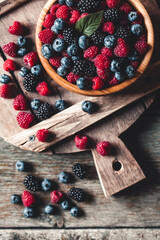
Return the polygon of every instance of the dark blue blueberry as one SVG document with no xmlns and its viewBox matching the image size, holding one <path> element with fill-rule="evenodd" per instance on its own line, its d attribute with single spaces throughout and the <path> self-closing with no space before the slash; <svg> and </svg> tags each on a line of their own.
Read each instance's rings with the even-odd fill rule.
<svg viewBox="0 0 160 240">
<path fill-rule="evenodd" d="M 35 65 L 31 68 L 31 72 L 32 74 L 37 76 L 41 74 L 42 70 L 42 66 L 38 64 L 39 65 Z"/>
<path fill-rule="evenodd" d="M 138 15 L 137 12 L 133 11 L 131 11 L 128 15 L 129 22 L 130 20 L 132 22 L 137 20 L 138 19 Z"/>
<path fill-rule="evenodd" d="M 79 47 L 75 44 L 70 45 L 67 49 L 67 51 L 68 55 L 72 57 L 73 56 L 78 56 L 80 52 L 80 51 Z"/>
<path fill-rule="evenodd" d="M 27 218 L 31 218 L 35 216 L 35 212 L 33 208 L 31 207 L 25 207 L 23 211 L 24 217 Z"/>
<path fill-rule="evenodd" d="M 129 54 L 128 58 L 130 61 L 134 61 L 138 60 L 138 56 L 139 57 L 137 52 L 135 51 L 130 55 Z"/>
<path fill-rule="evenodd" d="M 18 51 L 18 56 L 22 57 L 26 55 L 27 53 L 27 49 L 25 48 L 20 48 Z"/>
<path fill-rule="evenodd" d="M 20 160 L 18 162 L 17 160 L 15 167 L 16 165 L 16 170 L 20 171 L 21 172 L 25 171 L 26 169 L 26 163 L 24 161 Z"/>
<path fill-rule="evenodd" d="M 29 72 L 27 68 L 23 67 L 20 69 L 19 75 L 22 77 L 25 77 L 28 73 Z"/>
<path fill-rule="evenodd" d="M 5 74 L 1 75 L 0 76 L 0 83 L 5 84 L 7 84 L 11 82 L 11 80 L 10 76 L 9 76 Z"/>
<path fill-rule="evenodd" d="M 45 57 L 47 59 L 51 58 L 53 54 L 53 49 L 51 45 L 52 44 L 44 44 L 41 49 L 41 52 L 44 58 Z"/>
<path fill-rule="evenodd" d="M 45 214 L 51 215 L 55 214 L 56 210 L 55 212 L 55 207 L 53 205 L 49 204 L 45 206 L 44 211 Z"/>
<path fill-rule="evenodd" d="M 18 46 L 22 48 L 23 47 L 27 44 L 27 40 L 26 37 L 22 36 L 20 36 L 17 41 Z"/>
<path fill-rule="evenodd" d="M 63 57 L 61 60 L 61 65 L 66 68 L 70 68 L 72 64 L 72 63 L 71 59 L 67 57 Z"/>
<path fill-rule="evenodd" d="M 125 78 L 125 74 L 122 72 L 115 72 L 115 78 L 119 81 L 123 81 Z"/>
<path fill-rule="evenodd" d="M 82 35 L 82 37 L 81 35 L 78 41 L 79 47 L 83 49 L 87 49 L 89 46 L 89 39 L 86 35 Z"/>
<path fill-rule="evenodd" d="M 48 191 L 51 190 L 52 184 L 51 180 L 47 179 L 44 179 L 41 184 L 41 186 L 44 191 Z"/>
<path fill-rule="evenodd" d="M 110 70 L 113 72 L 115 72 L 120 70 L 121 66 L 120 62 L 114 59 L 113 61 L 112 59 Z"/>
<path fill-rule="evenodd" d="M 15 194 L 11 196 L 11 203 L 15 204 L 19 204 L 21 201 L 21 197 L 19 195 L 15 195 Z"/>
<path fill-rule="evenodd" d="M 54 25 L 51 27 L 51 31 L 57 34 L 60 32 L 60 29 L 56 28 L 56 26 Z"/>
<path fill-rule="evenodd" d="M 126 74 L 128 78 L 131 78 L 135 76 L 135 69 L 131 66 L 130 65 L 126 67 Z"/>
<path fill-rule="evenodd" d="M 84 101 L 82 104 L 82 110 L 87 113 L 92 114 L 96 109 L 96 105 L 93 103 L 89 101 Z"/>
<path fill-rule="evenodd" d="M 30 104 L 32 109 L 34 110 L 38 110 L 41 104 L 41 101 L 37 99 L 33 99 Z"/>
<path fill-rule="evenodd" d="M 78 217 L 80 214 L 79 208 L 77 207 L 72 207 L 70 211 L 71 215 L 75 217 Z"/>
<path fill-rule="evenodd" d="M 114 35 L 109 35 L 105 37 L 104 41 L 104 45 L 105 47 L 110 48 L 114 46 L 116 42 L 116 39 Z"/>
<path fill-rule="evenodd" d="M 70 209 L 71 206 L 70 203 L 66 200 L 61 203 L 61 207 L 63 210 L 67 210 Z"/>
<path fill-rule="evenodd" d="M 67 107 L 67 106 L 66 102 L 62 99 L 58 99 L 58 101 L 57 99 L 55 103 L 55 107 L 58 111 L 62 111 L 66 109 Z"/>
<path fill-rule="evenodd" d="M 65 50 L 65 41 L 63 39 L 59 38 L 58 38 L 54 40 L 53 45 L 53 49 L 57 52 L 61 52 Z"/>
<path fill-rule="evenodd" d="M 73 56 L 71 57 L 73 61 L 78 61 L 80 58 L 80 56 Z"/>
<path fill-rule="evenodd" d="M 77 87 L 82 90 L 84 90 L 88 88 L 88 83 L 87 79 L 86 79 L 82 77 L 80 77 L 76 82 Z"/>
<path fill-rule="evenodd" d="M 69 173 L 65 172 L 62 171 L 59 175 L 58 178 L 59 182 L 64 183 L 69 183 L 71 179 L 69 178 L 71 177 Z"/>
<path fill-rule="evenodd" d="M 61 76 L 63 77 L 67 75 L 68 71 L 68 69 L 62 66 L 61 65 L 58 69 L 57 67 L 57 73 Z"/>
<path fill-rule="evenodd" d="M 58 2 L 60 5 L 64 5 L 65 4 L 65 0 L 60 0 Z"/>
<path fill-rule="evenodd" d="M 63 30 L 65 26 L 65 22 L 64 19 L 60 18 L 57 18 L 54 23 L 55 28 L 60 29 L 58 30 Z"/>
<path fill-rule="evenodd" d="M 133 34 L 138 36 L 142 34 L 143 32 L 143 27 L 139 24 L 135 24 L 131 26 L 131 31 Z"/>
<path fill-rule="evenodd" d="M 74 0 L 65 0 L 66 5 L 69 7 L 73 7 L 74 5 Z"/>
</svg>

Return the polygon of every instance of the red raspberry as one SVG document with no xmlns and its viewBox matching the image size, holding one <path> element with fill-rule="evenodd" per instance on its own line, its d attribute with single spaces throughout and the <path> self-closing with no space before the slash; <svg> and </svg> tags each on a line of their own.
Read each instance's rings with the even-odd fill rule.
<svg viewBox="0 0 160 240">
<path fill-rule="evenodd" d="M 114 76 L 113 79 L 112 79 L 107 83 L 111 86 L 113 86 L 119 84 L 119 82 Z"/>
<path fill-rule="evenodd" d="M 15 42 L 11 42 L 9 43 L 5 45 L 4 44 L 2 48 L 4 52 L 5 53 L 11 57 L 16 57 L 17 56 L 17 52 L 18 48 L 17 44 L 13 43 Z"/>
<path fill-rule="evenodd" d="M 85 136 L 76 135 L 74 139 L 75 143 L 75 144 L 77 147 L 77 148 L 81 149 L 81 150 L 86 148 L 88 143 L 88 138 L 89 137 Z"/>
<path fill-rule="evenodd" d="M 48 28 L 43 30 L 38 34 L 38 37 L 42 43 L 47 44 L 52 44 L 54 39 L 55 39 L 56 36 L 55 35 L 51 30 L 52 29 Z"/>
<path fill-rule="evenodd" d="M 69 12 L 69 8 L 65 5 L 63 5 L 59 8 L 58 9 L 56 12 L 56 16 L 57 18 L 61 18 L 65 20 L 68 18 Z"/>
<path fill-rule="evenodd" d="M 130 64 L 134 69 L 138 69 L 138 68 L 140 64 L 138 61 L 131 61 Z"/>
<path fill-rule="evenodd" d="M 63 57 L 68 57 L 69 57 L 69 56 L 66 50 L 62 52 L 61 53 Z"/>
<path fill-rule="evenodd" d="M 57 68 L 61 66 L 61 56 L 55 56 L 54 58 L 50 58 L 49 61 L 51 65 Z"/>
<path fill-rule="evenodd" d="M 120 9 L 122 12 L 128 15 L 132 10 L 131 6 L 126 2 L 125 2 L 121 5 Z"/>
<path fill-rule="evenodd" d="M 62 33 L 59 33 L 57 36 L 57 38 L 64 39 L 64 37 Z"/>
<path fill-rule="evenodd" d="M 3 69 L 8 72 L 16 70 L 17 66 L 16 68 L 16 63 L 12 60 L 11 59 L 7 59 L 4 63 L 3 65 Z"/>
<path fill-rule="evenodd" d="M 25 129 L 29 128 L 30 125 L 34 119 L 34 117 L 31 113 L 25 112 L 19 112 L 17 115 L 17 121 L 20 127 Z"/>
<path fill-rule="evenodd" d="M 107 80 L 109 77 L 109 70 L 98 69 L 97 67 L 97 75 L 103 80 Z"/>
<path fill-rule="evenodd" d="M 111 58 L 113 57 L 113 52 L 110 48 L 104 47 L 101 49 L 101 54 L 105 55 Z"/>
<path fill-rule="evenodd" d="M 51 192 L 53 193 L 50 194 L 51 198 L 51 203 L 54 203 L 55 204 L 60 202 L 63 198 L 63 193 L 59 191 L 55 190 Z"/>
<path fill-rule="evenodd" d="M 132 22 L 132 25 L 136 24 L 140 24 L 141 26 L 143 19 L 143 18 L 142 14 L 138 11 L 136 11 L 138 15 L 138 19 L 137 20 Z"/>
<path fill-rule="evenodd" d="M 96 46 L 93 46 L 89 47 L 89 48 L 85 50 L 84 54 L 84 58 L 94 58 L 99 52 L 99 48 Z"/>
<path fill-rule="evenodd" d="M 110 60 L 107 56 L 100 54 L 96 56 L 94 63 L 97 68 L 102 69 L 108 69 L 110 66 Z"/>
<path fill-rule="evenodd" d="M 71 16 L 69 19 L 69 23 L 71 24 L 75 24 L 78 20 L 80 16 L 80 13 L 78 11 L 74 10 L 73 10 L 70 12 Z"/>
<path fill-rule="evenodd" d="M 123 58 L 128 56 L 129 52 L 129 47 L 125 41 L 124 39 L 120 38 L 117 40 L 117 45 L 114 50 L 114 54 L 118 57 L 123 57 Z"/>
<path fill-rule="evenodd" d="M 145 32 L 144 34 L 140 36 L 139 40 L 142 41 L 147 41 L 147 37 Z"/>
<path fill-rule="evenodd" d="M 111 145 L 108 141 L 104 141 L 99 143 L 98 143 L 96 147 L 97 152 L 101 155 L 104 156 L 110 155 L 109 154 L 111 151 Z"/>
<path fill-rule="evenodd" d="M 13 106 L 15 110 L 26 110 L 27 108 L 27 102 L 25 98 L 22 94 L 20 94 L 16 96 L 13 102 Z"/>
<path fill-rule="evenodd" d="M 0 97 L 5 98 L 12 98 L 14 94 L 14 89 L 13 85 L 5 84 L 4 84 L 0 86 Z"/>
<path fill-rule="evenodd" d="M 51 14 L 47 14 L 43 23 L 43 26 L 46 28 L 51 28 L 54 23 L 55 19 L 56 21 L 56 16 Z"/>
<path fill-rule="evenodd" d="M 26 207 L 30 207 L 34 202 L 35 204 L 35 199 L 33 195 L 29 192 L 28 191 L 24 191 L 22 194 L 22 199 L 23 205 Z"/>
<path fill-rule="evenodd" d="M 94 90 L 98 90 L 102 89 L 102 88 L 104 84 L 104 83 L 100 77 L 94 77 L 92 80 L 93 85 L 92 83 L 92 89 Z"/>
<path fill-rule="evenodd" d="M 104 33 L 105 32 L 106 32 L 110 34 L 114 34 L 115 30 L 115 26 L 113 22 L 105 22 L 103 25 L 103 29 L 102 27 Z"/>
<path fill-rule="evenodd" d="M 47 129 L 41 129 L 37 131 L 36 135 L 37 139 L 41 142 L 46 142 L 48 140 L 50 133 Z"/>
<path fill-rule="evenodd" d="M 82 18 L 83 18 L 89 15 L 88 13 L 82 13 L 79 18 L 78 21 Z"/>
<path fill-rule="evenodd" d="M 134 46 L 136 50 L 140 55 L 144 55 L 146 53 L 147 49 L 148 46 L 146 41 L 137 41 Z"/>
<path fill-rule="evenodd" d="M 56 13 L 57 9 L 61 7 L 61 5 L 59 4 L 53 4 L 50 9 L 50 13 L 53 15 Z"/>
<path fill-rule="evenodd" d="M 120 0 L 106 0 L 106 3 L 109 8 L 117 8 L 119 5 L 120 4 Z"/>
<path fill-rule="evenodd" d="M 43 81 L 44 82 L 41 82 L 37 85 L 36 90 L 39 94 L 43 96 L 47 96 L 51 94 L 51 92 L 49 88 L 47 83 Z"/>
<path fill-rule="evenodd" d="M 38 56 L 37 52 L 31 52 L 27 54 L 26 54 L 23 59 L 24 64 L 28 65 L 28 66 L 32 67 L 37 64 L 39 59 Z"/>
<path fill-rule="evenodd" d="M 20 22 L 16 21 L 14 21 L 12 25 L 8 28 L 9 33 L 11 33 L 11 34 L 20 36 L 24 34 L 24 30 Z"/>
<path fill-rule="evenodd" d="M 76 82 L 80 76 L 76 75 L 72 72 L 70 72 L 66 77 L 69 82 L 72 83 Z"/>
</svg>

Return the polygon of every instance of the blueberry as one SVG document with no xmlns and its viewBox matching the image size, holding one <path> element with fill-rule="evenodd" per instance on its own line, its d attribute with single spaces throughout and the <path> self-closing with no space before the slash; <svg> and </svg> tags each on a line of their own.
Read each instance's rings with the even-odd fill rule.
<svg viewBox="0 0 160 240">
<path fill-rule="evenodd" d="M 21 77 L 25 77 L 28 73 L 28 69 L 24 67 L 23 66 L 20 70 L 19 74 Z"/>
<path fill-rule="evenodd" d="M 27 218 L 31 218 L 35 216 L 35 212 L 33 208 L 31 207 L 25 207 L 23 211 L 24 217 Z"/>
<path fill-rule="evenodd" d="M 73 61 L 78 61 L 80 58 L 80 56 L 73 56 L 71 57 Z"/>
<path fill-rule="evenodd" d="M 116 71 L 120 70 L 121 66 L 120 62 L 114 59 L 115 60 L 112 60 L 111 64 L 111 68 L 109 69 L 113 72 L 117 72 Z"/>
<path fill-rule="evenodd" d="M 20 36 L 17 41 L 18 46 L 22 48 L 23 47 L 27 44 L 27 40 L 26 37 L 22 36 Z"/>
<path fill-rule="evenodd" d="M 42 189 L 45 191 L 49 191 L 51 189 L 52 185 L 52 184 L 51 180 L 47 179 L 43 179 L 43 180 L 41 184 Z"/>
<path fill-rule="evenodd" d="M 143 27 L 139 24 L 135 24 L 131 26 L 131 31 L 133 34 L 138 36 L 142 34 L 143 30 Z"/>
<path fill-rule="evenodd" d="M 71 58 L 70 60 L 68 57 L 63 57 L 61 60 L 61 65 L 66 68 L 70 68 L 72 64 Z"/>
<path fill-rule="evenodd" d="M 62 39 L 58 38 L 54 40 L 53 45 L 53 49 L 57 52 L 63 52 L 61 51 L 65 50 L 65 41 Z"/>
<path fill-rule="evenodd" d="M 116 39 L 114 35 L 109 35 L 105 37 L 104 41 L 104 45 L 105 47 L 110 48 L 114 46 L 116 42 Z"/>
<path fill-rule="evenodd" d="M 86 35 L 82 35 L 82 37 L 81 35 L 78 41 L 79 47 L 83 49 L 87 49 L 89 46 L 89 39 Z"/>
<path fill-rule="evenodd" d="M 58 2 L 60 5 L 64 5 L 65 4 L 65 0 L 60 0 Z"/>
<path fill-rule="evenodd" d="M 85 101 L 81 104 L 83 105 L 81 106 L 83 111 L 88 113 L 91 114 L 95 111 L 96 107 L 95 104 L 89 101 Z"/>
<path fill-rule="evenodd" d="M 70 177 L 71 177 L 69 173 L 65 172 L 62 171 L 59 175 L 58 178 L 59 182 L 64 183 L 69 183 L 70 181 Z"/>
<path fill-rule="evenodd" d="M 18 56 L 22 57 L 26 55 L 27 53 L 27 49 L 25 48 L 20 48 L 18 51 Z"/>
<path fill-rule="evenodd" d="M 51 45 L 49 44 L 44 44 L 41 49 L 41 52 L 44 58 L 45 57 L 47 59 L 51 58 L 53 54 L 53 49 Z"/>
<path fill-rule="evenodd" d="M 21 197 L 19 195 L 15 195 L 15 194 L 11 196 L 11 203 L 15 204 L 19 204 L 21 201 Z"/>
<path fill-rule="evenodd" d="M 68 69 L 62 66 L 61 66 L 57 69 L 57 72 L 60 76 L 65 77 L 63 76 L 67 75 L 68 71 Z"/>
<path fill-rule="evenodd" d="M 63 210 L 67 210 L 70 209 L 70 203 L 66 200 L 61 203 L 61 207 Z"/>
<path fill-rule="evenodd" d="M 125 78 L 125 76 L 123 72 L 115 72 L 115 78 L 119 81 L 123 81 Z"/>
<path fill-rule="evenodd" d="M 30 104 L 32 109 L 34 110 L 38 110 L 41 104 L 41 101 L 37 99 L 33 99 Z"/>
<path fill-rule="evenodd" d="M 62 111 L 66 109 L 67 107 L 67 105 L 65 101 L 61 99 L 57 99 L 59 100 L 56 100 L 55 104 L 55 108 L 59 111 Z"/>
<path fill-rule="evenodd" d="M 67 52 L 69 56 L 78 56 L 79 54 L 80 49 L 79 48 L 76 44 L 74 44 L 70 45 L 67 49 Z"/>
<path fill-rule="evenodd" d="M 77 87 L 82 90 L 84 90 L 88 88 L 88 83 L 87 79 L 86 79 L 82 77 L 80 77 L 76 82 Z"/>
<path fill-rule="evenodd" d="M 41 74 L 42 70 L 42 66 L 38 64 L 39 65 L 34 65 L 31 69 L 31 73 L 37 76 Z"/>
<path fill-rule="evenodd" d="M 136 21 L 138 17 L 138 16 L 137 12 L 133 11 L 131 11 L 128 15 L 128 16 L 129 21 L 133 22 L 131 21 Z"/>
<path fill-rule="evenodd" d="M 56 26 L 54 25 L 51 27 L 51 31 L 57 34 L 60 32 L 60 29 L 56 28 Z"/>
<path fill-rule="evenodd" d="M 17 168 L 15 169 L 21 172 L 25 171 L 26 169 L 26 165 L 24 161 L 20 160 L 18 162 L 17 160 L 15 167 Z"/>
<path fill-rule="evenodd" d="M 49 204 L 45 206 L 44 211 L 45 214 L 51 215 L 55 214 L 55 209 L 53 205 Z"/>
<path fill-rule="evenodd" d="M 63 30 L 65 25 L 65 21 L 61 18 L 57 18 L 54 23 L 55 28 L 60 29 L 58 30 Z"/>
<path fill-rule="evenodd" d="M 70 211 L 71 215 L 75 217 L 78 217 L 79 215 L 79 209 L 76 207 L 72 207 Z"/>
<path fill-rule="evenodd" d="M 66 5 L 69 7 L 73 7 L 74 5 L 74 0 L 65 0 Z"/>
<path fill-rule="evenodd" d="M 130 61 L 134 61 L 138 60 L 138 54 L 135 50 L 131 55 L 128 56 L 128 58 Z"/>
<path fill-rule="evenodd" d="M 10 76 L 6 75 L 8 74 L 2 74 L 4 75 L 0 75 L 0 83 L 5 84 L 7 84 L 11 82 L 11 80 Z"/>
<path fill-rule="evenodd" d="M 130 65 L 126 67 L 126 74 L 128 78 L 131 78 L 135 76 L 135 69 L 131 66 Z"/>
</svg>

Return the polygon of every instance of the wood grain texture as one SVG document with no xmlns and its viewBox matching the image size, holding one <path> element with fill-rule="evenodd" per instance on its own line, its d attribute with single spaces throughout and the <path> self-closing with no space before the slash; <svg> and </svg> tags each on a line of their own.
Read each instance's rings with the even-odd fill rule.
<svg viewBox="0 0 160 240">
<path fill-rule="evenodd" d="M 0 0 L 0 16 L 3 14 L 16 7 L 29 0 Z"/>
</svg>

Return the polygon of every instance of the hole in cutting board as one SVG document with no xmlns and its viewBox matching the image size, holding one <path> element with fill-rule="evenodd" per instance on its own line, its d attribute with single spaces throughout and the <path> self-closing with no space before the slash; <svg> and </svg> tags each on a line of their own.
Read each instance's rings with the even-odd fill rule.
<svg viewBox="0 0 160 240">
<path fill-rule="evenodd" d="M 118 170 L 119 172 L 122 167 L 122 165 L 119 161 L 115 160 L 112 165 L 112 166 L 115 172 L 116 171 L 117 172 Z"/>
</svg>

